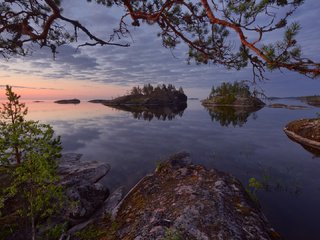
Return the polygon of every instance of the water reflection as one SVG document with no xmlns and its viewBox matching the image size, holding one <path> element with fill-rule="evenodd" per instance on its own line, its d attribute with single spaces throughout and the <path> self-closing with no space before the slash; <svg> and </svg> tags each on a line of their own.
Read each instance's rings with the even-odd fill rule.
<svg viewBox="0 0 320 240">
<path fill-rule="evenodd" d="M 186 103 L 184 104 L 180 104 L 176 106 L 148 106 L 119 105 L 112 106 L 108 105 L 108 107 L 110 107 L 123 111 L 131 112 L 134 119 L 142 119 L 148 121 L 155 119 L 166 121 L 167 120 L 171 120 L 175 119 L 176 116 L 182 117 L 185 109 L 187 108 L 187 104 Z"/>
<path fill-rule="evenodd" d="M 275 229 L 283 234 L 284 238 L 294 240 L 319 238 L 319 222 L 320 210 L 318 206 L 320 201 L 320 162 L 299 146 L 291 142 L 282 131 L 284 126 L 289 122 L 295 119 L 310 117 L 314 117 L 318 109 L 310 108 L 303 110 L 290 111 L 286 109 L 263 108 L 259 112 L 259 118 L 253 120 L 255 111 L 247 112 L 247 120 L 243 121 L 242 127 L 228 128 L 213 123 L 198 101 L 189 101 L 188 108 L 183 111 L 183 117 L 175 116 L 175 121 L 139 121 L 131 118 L 132 111 L 128 113 L 98 104 L 88 103 L 83 102 L 78 105 L 60 105 L 52 103 L 36 103 L 30 104 L 30 119 L 40 119 L 45 122 L 52 124 L 57 134 L 62 136 L 64 152 L 75 152 L 84 154 L 83 160 L 92 160 L 110 164 L 111 170 L 104 180 L 111 191 L 120 186 L 126 186 L 127 191 L 143 177 L 155 169 L 157 161 L 181 150 L 186 150 L 191 153 L 195 164 L 201 164 L 209 168 L 214 168 L 231 173 L 242 181 L 246 187 L 250 178 L 254 178 L 262 184 L 263 188 L 257 194 L 264 212 Z M 287 105 L 296 105 L 298 101 L 286 101 Z M 143 115 L 140 110 L 140 118 L 143 119 Z M 153 119 L 158 119 L 153 115 Z"/>
<path fill-rule="evenodd" d="M 209 107 L 206 107 L 207 111 L 208 111 L 212 121 L 217 122 L 219 122 L 221 126 L 225 126 L 228 127 L 229 125 L 242 127 L 247 121 L 249 116 L 252 114 L 253 118 L 254 119 L 258 118 L 257 117 L 254 113 L 261 109 L 262 108 L 261 106 L 257 107 L 251 107 L 231 106 L 213 106 Z"/>
</svg>

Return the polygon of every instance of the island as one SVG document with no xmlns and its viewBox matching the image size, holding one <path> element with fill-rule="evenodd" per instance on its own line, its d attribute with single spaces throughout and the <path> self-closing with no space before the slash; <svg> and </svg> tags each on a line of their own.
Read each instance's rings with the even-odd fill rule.
<svg viewBox="0 0 320 240">
<path fill-rule="evenodd" d="M 60 100 L 54 101 L 54 103 L 61 104 L 79 104 L 80 102 L 80 100 L 78 99 L 66 99 L 64 100 Z"/>
<path fill-rule="evenodd" d="M 242 126 L 247 120 L 250 115 L 265 106 L 265 103 L 255 96 L 256 94 L 251 92 L 248 85 L 243 82 L 235 82 L 233 83 L 223 83 L 215 89 L 213 86 L 211 92 L 208 98 L 201 101 L 203 106 L 207 109 L 212 120 L 219 122 L 221 126 L 228 126 L 231 124 L 234 126 Z"/>
<path fill-rule="evenodd" d="M 184 92 L 181 86 L 178 90 L 171 84 L 166 85 L 164 84 L 154 87 L 150 84 L 145 84 L 142 88 L 138 86 L 133 87 L 128 95 L 123 96 L 110 100 L 93 100 L 90 102 L 99 102 L 107 106 L 157 106 L 161 107 L 166 106 L 173 106 L 186 105 L 187 101 L 187 97 Z"/>
<path fill-rule="evenodd" d="M 248 108 L 260 108 L 266 105 L 265 103 L 255 96 L 256 94 L 255 92 L 251 92 L 249 86 L 243 82 L 237 82 L 237 81 L 233 83 L 226 82 L 228 83 L 223 83 L 215 89 L 213 86 L 211 92 L 208 98 L 201 101 L 203 106 L 208 106 L 206 107 L 215 106 L 230 106 Z"/>
</svg>

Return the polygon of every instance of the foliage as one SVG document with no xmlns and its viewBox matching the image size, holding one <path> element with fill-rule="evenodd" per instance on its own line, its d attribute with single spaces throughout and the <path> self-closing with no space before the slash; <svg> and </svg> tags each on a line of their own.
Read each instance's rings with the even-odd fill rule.
<svg viewBox="0 0 320 240">
<path fill-rule="evenodd" d="M 63 233 L 64 232 L 66 231 L 66 227 L 67 227 L 66 223 L 61 223 L 63 224 L 58 224 L 49 229 L 46 234 L 46 239 L 51 240 L 55 240 L 60 238 Z"/>
<path fill-rule="evenodd" d="M 0 163 L 2 168 L 7 170 L 5 174 L 7 174 L 9 181 L 6 187 L 1 189 L 1 197 L 2 207 L 6 207 L 6 203 L 13 201 L 19 201 L 19 207 L 13 210 L 19 215 L 30 220 L 32 236 L 32 239 L 35 239 L 37 225 L 60 208 L 62 203 L 62 187 L 57 185 L 58 177 L 56 173 L 57 166 L 56 159 L 60 156 L 61 148 L 60 138 L 55 138 L 53 128 L 49 125 L 43 124 L 33 121 L 27 121 L 23 118 L 27 113 L 25 105 L 19 102 L 19 96 L 13 92 L 11 87 L 7 86 L 6 91 L 8 101 L 1 109 L 1 118 L 0 155 Z"/>
<path fill-rule="evenodd" d="M 262 183 L 255 178 L 253 177 L 249 179 L 248 186 L 246 189 L 247 192 L 251 198 L 254 202 L 258 203 L 257 192 L 259 190 L 263 189 L 264 187 Z"/>
<path fill-rule="evenodd" d="M 40 155 L 48 161 L 52 161 L 56 159 L 60 156 L 61 146 L 60 137 L 54 138 L 54 132 L 51 126 L 46 124 L 41 124 L 35 121 L 26 121 L 24 117 L 26 116 L 28 110 L 25 106 L 25 104 L 19 102 L 20 96 L 14 93 L 11 87 L 7 86 L 6 91 L 8 102 L 4 104 L 0 110 L 0 129 L 1 133 L 0 140 L 0 163 L 7 165 L 14 162 L 19 165 L 23 160 L 27 158 L 26 154 L 31 151 Z"/>
<path fill-rule="evenodd" d="M 179 93 L 184 94 L 183 88 L 181 86 L 177 91 L 175 86 L 171 84 L 165 85 L 166 84 L 158 85 L 155 87 L 154 87 L 150 84 L 145 84 L 141 89 L 140 86 L 135 86 L 131 89 L 130 94 L 133 95 L 140 95 L 149 96 L 154 94 L 171 93 Z"/>
<path fill-rule="evenodd" d="M 6 86 L 6 94 L 8 102 L 4 103 L 0 109 L 0 127 L 1 133 L 0 141 L 1 145 L 0 147 L 1 153 L 0 158 L 0 162 L 8 162 L 10 156 L 14 156 L 16 162 L 18 165 L 21 161 L 22 153 L 19 144 L 20 139 L 19 138 L 22 133 L 22 126 L 25 120 L 24 118 L 27 114 L 28 110 L 25 106 L 25 104 L 19 102 L 20 96 L 14 93 L 10 86 Z"/>
<path fill-rule="evenodd" d="M 213 86 L 209 96 L 208 99 L 212 99 L 215 98 L 218 104 L 232 104 L 237 98 L 238 97 L 242 97 L 246 98 L 254 96 L 253 95 L 250 91 L 249 86 L 247 85 L 243 82 L 237 82 L 237 81 L 233 83 L 225 82 L 224 82 L 219 86 L 216 88 Z"/>
<path fill-rule="evenodd" d="M 115 6 L 124 9 L 124 15 L 119 17 L 119 26 L 111 29 L 110 37 L 104 39 L 94 34 L 79 21 L 65 16 L 62 8 L 61 1 L 55 0 L 33 1 L 11 0 L 0 2 L 0 53 L 5 57 L 17 54 L 24 55 L 28 53 L 33 45 L 37 44 L 41 47 L 49 47 L 55 55 L 58 46 L 76 41 L 79 32 L 88 39 L 81 38 L 80 46 L 113 45 L 128 47 L 129 45 L 125 38 L 130 37 L 130 24 L 135 27 L 139 27 L 143 23 L 157 26 L 159 30 L 158 36 L 162 39 L 163 46 L 171 49 L 182 43 L 186 45 L 188 60 L 198 63 L 213 63 L 239 70 L 249 65 L 253 66 L 254 75 L 262 78 L 266 67 L 271 70 L 277 68 L 283 68 L 313 77 L 320 76 L 320 64 L 302 56 L 301 48 L 298 43 L 297 37 L 300 27 L 297 22 L 289 23 L 294 13 L 304 2 L 303 0 L 279 0 L 275 1 L 261 0 L 232 1 L 228 0 L 197 1 L 185 0 L 176 1 L 168 0 L 123 1 L 115 0 L 86 0 L 90 2 L 95 2 L 109 8 Z M 267 40 L 275 31 L 279 34 L 282 30 L 283 38 L 273 42 Z M 234 39 L 239 40 L 234 45 Z M 68 29 L 75 29 L 71 33 Z"/>
</svg>

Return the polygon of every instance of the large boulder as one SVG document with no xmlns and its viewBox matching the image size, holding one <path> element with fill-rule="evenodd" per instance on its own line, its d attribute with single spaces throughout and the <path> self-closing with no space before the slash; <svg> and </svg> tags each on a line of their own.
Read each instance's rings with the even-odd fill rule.
<svg viewBox="0 0 320 240">
<path fill-rule="evenodd" d="M 58 173 L 60 177 L 60 183 L 65 189 L 66 195 L 69 199 L 69 203 L 66 209 L 64 218 L 65 218 L 73 225 L 85 221 L 97 211 L 104 203 L 109 194 L 109 190 L 98 181 L 101 179 L 109 172 L 110 168 L 108 164 L 90 161 L 90 162 L 80 160 L 82 154 L 68 153 L 70 154 L 64 154 L 59 160 Z"/>
<path fill-rule="evenodd" d="M 130 191 L 113 212 L 113 223 L 117 228 L 109 231 L 108 239 L 136 240 L 153 239 L 232 239 L 280 239 L 279 235 L 273 230 L 265 217 L 256 204 L 252 201 L 239 181 L 232 176 L 214 169 L 208 170 L 201 166 L 192 164 L 188 153 L 178 153 L 160 165 L 155 172 L 145 177 Z"/>
</svg>

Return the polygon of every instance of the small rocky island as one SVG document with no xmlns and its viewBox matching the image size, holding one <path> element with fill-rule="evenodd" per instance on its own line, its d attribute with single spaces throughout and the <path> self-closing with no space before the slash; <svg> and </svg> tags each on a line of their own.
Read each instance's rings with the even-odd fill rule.
<svg viewBox="0 0 320 240">
<path fill-rule="evenodd" d="M 223 126 L 228 126 L 231 124 L 234 126 L 242 126 L 246 123 L 249 116 L 260 109 L 266 105 L 250 91 L 249 86 L 242 82 L 235 82 L 233 83 L 223 83 L 215 89 L 213 86 L 211 92 L 208 98 L 201 101 L 203 106 L 207 109 L 212 120 L 218 122 Z"/>
<path fill-rule="evenodd" d="M 258 109 L 262 108 L 266 104 L 258 98 L 250 91 L 249 86 L 242 82 L 237 82 L 232 83 L 223 83 L 216 88 L 212 87 L 211 93 L 207 99 L 202 100 L 202 105 L 206 107 L 217 106 L 229 106 L 241 108 Z"/>
<path fill-rule="evenodd" d="M 110 100 L 94 100 L 88 101 L 94 103 L 101 103 L 107 106 L 160 106 L 158 107 L 165 106 L 173 106 L 186 105 L 187 101 L 187 97 L 184 93 L 183 89 L 180 87 L 178 90 L 171 84 L 166 85 L 164 84 L 154 87 L 150 84 L 145 84 L 142 88 L 138 86 L 131 89 L 130 94 L 123 96 Z"/>
<path fill-rule="evenodd" d="M 80 102 L 80 100 L 78 99 L 63 99 L 65 100 L 60 100 L 54 101 L 54 103 L 61 104 L 79 104 Z"/>
</svg>

